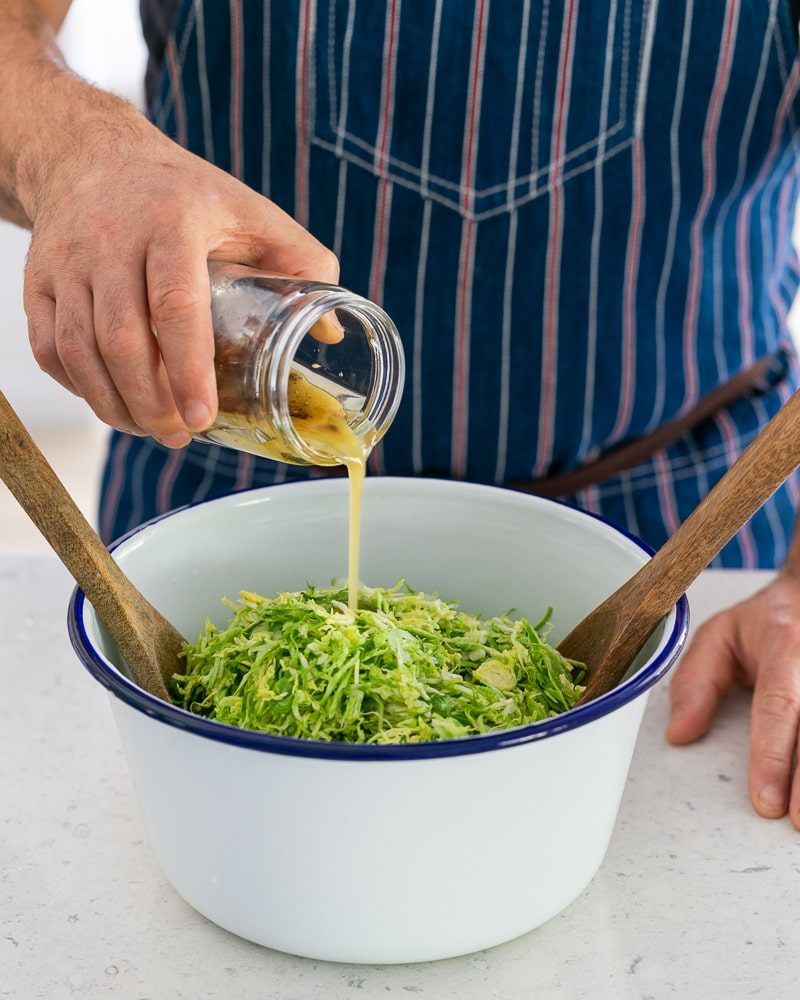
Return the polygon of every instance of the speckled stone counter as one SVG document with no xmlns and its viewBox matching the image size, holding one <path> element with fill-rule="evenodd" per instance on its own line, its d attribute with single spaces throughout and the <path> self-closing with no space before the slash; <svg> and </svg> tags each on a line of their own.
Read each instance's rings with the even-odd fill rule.
<svg viewBox="0 0 800 1000">
<path fill-rule="evenodd" d="M 425 1000 L 516 1000 L 535 997 L 729 1000 L 753 996 L 782 1000 L 800 996 L 800 836 L 786 820 L 771 822 L 755 817 L 746 798 L 749 698 L 741 691 L 727 699 L 712 734 L 696 747 L 677 749 L 666 746 L 667 684 L 657 687 L 651 697 L 611 846 L 598 876 L 578 900 L 549 924 L 505 946 L 454 961 L 403 967 L 351 967 L 312 962 L 266 950 L 233 937 L 192 911 L 167 885 L 149 851 L 104 692 L 75 660 L 66 638 L 65 613 L 70 581 L 54 559 L 4 558 L 0 560 L 0 880 L 0 997 L 21 1000 L 118 997 L 133 1000 L 356 1000 L 415 997 Z M 691 592 L 694 624 L 760 586 L 764 573 L 706 573 Z"/>
</svg>

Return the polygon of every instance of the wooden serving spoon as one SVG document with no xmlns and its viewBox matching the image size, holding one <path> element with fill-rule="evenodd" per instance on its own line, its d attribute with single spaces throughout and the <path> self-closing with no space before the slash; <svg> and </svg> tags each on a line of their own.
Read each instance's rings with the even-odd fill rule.
<svg viewBox="0 0 800 1000">
<path fill-rule="evenodd" d="M 758 510 L 800 463 L 800 394 L 799 390 L 785 404 L 687 519 L 646 565 L 578 624 L 559 645 L 558 650 L 566 657 L 587 663 L 588 669 L 586 689 L 578 704 L 593 700 L 617 686 L 655 628 L 699 574 L 744 524 Z"/>
<path fill-rule="evenodd" d="M 124 658 L 137 685 L 160 699 L 170 702 L 166 683 L 180 665 L 177 656 L 185 639 L 144 597 L 124 574 L 84 517 L 2 393 L 0 391 L 0 475 L 82 589 L 104 623 Z"/>
</svg>

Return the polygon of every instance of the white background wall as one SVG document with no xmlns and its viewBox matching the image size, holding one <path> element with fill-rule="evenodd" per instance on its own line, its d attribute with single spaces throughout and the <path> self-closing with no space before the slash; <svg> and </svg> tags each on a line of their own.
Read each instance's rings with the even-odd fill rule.
<svg viewBox="0 0 800 1000">
<path fill-rule="evenodd" d="M 29 239 L 27 232 L 0 221 L 0 302 L 2 306 L 2 322 L 0 326 L 0 385 L 22 418 L 34 432 L 85 424 L 94 419 L 86 406 L 40 372 L 30 353 L 22 304 L 22 288 L 24 261 Z M 70 65 L 83 76 L 136 102 L 141 102 L 145 55 L 138 14 L 138 0 L 74 0 L 58 40 Z"/>
</svg>

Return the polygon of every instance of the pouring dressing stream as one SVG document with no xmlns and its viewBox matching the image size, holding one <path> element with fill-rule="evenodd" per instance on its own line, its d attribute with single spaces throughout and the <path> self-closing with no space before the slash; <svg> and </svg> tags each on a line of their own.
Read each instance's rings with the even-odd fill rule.
<svg viewBox="0 0 800 1000">
<path fill-rule="evenodd" d="M 346 466 L 349 479 L 348 597 L 351 611 L 358 607 L 361 501 L 368 454 L 390 426 L 398 407 L 403 387 L 405 366 L 401 339 L 391 319 L 375 304 L 342 288 L 267 274 L 241 265 L 210 261 L 211 299 L 219 412 L 213 427 L 194 436 L 200 441 L 230 447 L 286 463 L 310 466 Z"/>
<path fill-rule="evenodd" d="M 357 436 L 347 422 L 345 411 L 336 399 L 295 372 L 290 378 L 289 393 L 289 406 L 292 419 L 300 435 L 316 449 L 336 459 L 347 468 L 349 483 L 348 564 L 348 602 L 351 612 L 358 610 L 358 598 L 362 499 L 367 459 L 371 445 Z"/>
</svg>

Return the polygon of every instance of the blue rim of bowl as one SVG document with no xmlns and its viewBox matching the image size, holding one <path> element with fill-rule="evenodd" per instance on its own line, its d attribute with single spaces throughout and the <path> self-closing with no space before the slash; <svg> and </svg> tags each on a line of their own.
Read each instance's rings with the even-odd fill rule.
<svg viewBox="0 0 800 1000">
<path fill-rule="evenodd" d="M 242 748 L 299 757 L 334 760 L 415 760 L 456 756 L 517 747 L 575 729 L 599 719 L 643 694 L 669 671 L 680 655 L 688 633 L 689 621 L 688 600 L 685 593 L 676 604 L 673 628 L 661 651 L 626 681 L 607 694 L 584 705 L 548 719 L 518 727 L 480 735 L 409 744 L 361 744 L 322 741 L 276 735 L 236 727 L 199 716 L 150 695 L 125 677 L 96 650 L 88 636 L 84 623 L 85 593 L 77 586 L 72 593 L 68 609 L 68 633 L 72 647 L 88 672 L 114 695 L 133 708 L 170 726 L 213 740 Z M 536 496 L 536 500 L 561 506 L 601 522 L 651 556 L 655 551 L 635 535 L 601 516 L 555 499 Z M 157 516 L 126 533 L 108 546 L 111 553 L 144 530 L 183 511 L 215 502 L 219 497 L 183 506 Z M 225 498 L 291 487 L 299 483 L 285 483 L 239 491 Z"/>
</svg>

